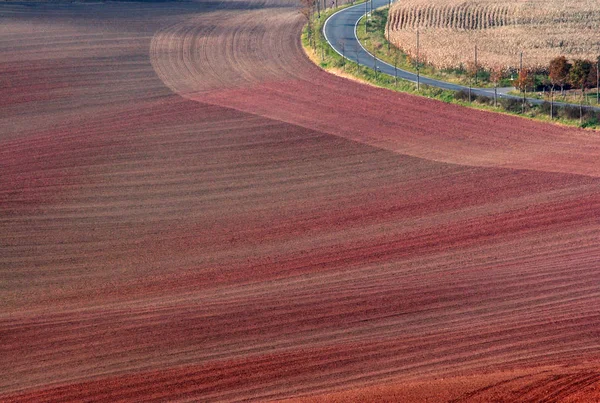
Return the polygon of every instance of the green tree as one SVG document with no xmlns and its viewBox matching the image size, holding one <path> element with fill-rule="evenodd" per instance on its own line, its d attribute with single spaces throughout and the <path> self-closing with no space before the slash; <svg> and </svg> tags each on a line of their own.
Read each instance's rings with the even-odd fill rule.
<svg viewBox="0 0 600 403">
<path fill-rule="evenodd" d="M 596 62 L 590 63 L 590 69 L 585 81 L 585 87 L 588 88 L 595 88 L 597 83 L 597 60 Z"/>
<path fill-rule="evenodd" d="M 590 74 L 588 77 L 588 83 L 591 83 L 590 87 L 595 87 L 596 89 L 596 103 L 600 105 L 600 73 L 599 75 L 600 67 L 600 56 L 596 57 L 596 61 L 592 67 Z"/>
<path fill-rule="evenodd" d="M 575 59 L 569 74 L 570 82 L 573 87 L 581 88 L 581 95 L 579 108 L 580 112 L 580 123 L 584 122 L 583 121 L 583 108 L 582 106 L 585 94 L 585 89 L 588 84 L 588 78 L 590 74 L 590 70 L 592 69 L 592 64 L 589 60 L 581 59 Z"/>
<path fill-rule="evenodd" d="M 583 91 L 589 83 L 588 82 L 588 78 L 592 69 L 592 62 L 588 60 L 582 59 L 575 59 L 569 73 L 569 81 L 572 86 L 576 88 L 581 88 Z"/>
</svg>

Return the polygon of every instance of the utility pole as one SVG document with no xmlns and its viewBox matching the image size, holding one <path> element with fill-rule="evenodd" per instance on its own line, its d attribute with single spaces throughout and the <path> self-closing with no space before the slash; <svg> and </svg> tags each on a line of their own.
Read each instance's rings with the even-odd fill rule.
<svg viewBox="0 0 600 403">
<path fill-rule="evenodd" d="M 550 112 L 550 119 L 553 120 L 554 110 L 553 104 L 553 100 L 554 84 L 551 89 L 551 95 Z"/>
<path fill-rule="evenodd" d="M 317 7 L 318 17 L 320 20 L 320 0 L 316 0 Z"/>
<path fill-rule="evenodd" d="M 395 57 L 394 62 L 395 78 L 395 86 L 397 86 L 397 66 L 398 56 L 397 51 Z"/>
<path fill-rule="evenodd" d="M 497 107 L 497 83 L 494 88 L 494 107 Z"/>
<path fill-rule="evenodd" d="M 376 59 L 375 55 L 373 55 L 373 59 L 374 67 L 375 76 L 377 79 L 378 74 L 377 69 L 377 65 L 376 63 L 377 59 Z"/>
<path fill-rule="evenodd" d="M 584 91 L 584 86 L 582 83 L 582 89 L 579 106 L 580 115 L 580 119 L 579 120 L 581 126 L 583 119 L 583 109 Z"/>
<path fill-rule="evenodd" d="M 387 27 L 387 38 L 388 56 L 390 53 L 390 16 L 391 0 L 388 0 L 388 16 L 386 25 Z"/>
<path fill-rule="evenodd" d="M 596 59 L 596 105 L 599 104 L 600 104 L 600 88 L 599 90 L 600 84 L 600 66 L 598 66 L 598 62 L 600 62 L 600 57 L 599 55 Z"/>
<path fill-rule="evenodd" d="M 419 43 L 419 29 L 417 26 L 417 67 L 416 65 L 417 73 L 417 91 L 421 90 L 420 89 L 420 62 Z"/>
<path fill-rule="evenodd" d="M 469 73 L 469 77 L 468 96 L 469 103 L 473 102 L 472 101 L 472 78 Z"/>
<path fill-rule="evenodd" d="M 523 60 L 523 53 L 521 50 L 520 55 L 520 65 L 519 72 L 521 71 L 523 67 L 522 68 Z"/>
<path fill-rule="evenodd" d="M 368 1 L 365 1 L 365 35 L 368 31 Z"/>
<path fill-rule="evenodd" d="M 477 86 L 478 76 L 478 68 L 477 51 L 477 45 L 475 45 L 474 60 L 475 67 L 474 65 L 475 71 L 475 86 Z"/>
<path fill-rule="evenodd" d="M 522 90 L 522 114 L 524 114 L 525 106 L 525 86 L 526 88 L 525 81 L 524 83 L 520 83 L 520 84 L 522 87 L 521 92 Z M 521 50 L 520 55 L 520 59 L 519 78 L 523 77 L 522 76 L 521 74 L 523 67 L 523 53 Z"/>
</svg>

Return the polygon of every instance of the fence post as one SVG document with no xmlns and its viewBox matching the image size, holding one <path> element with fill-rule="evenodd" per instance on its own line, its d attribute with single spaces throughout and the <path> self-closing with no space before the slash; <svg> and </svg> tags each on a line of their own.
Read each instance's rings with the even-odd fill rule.
<svg viewBox="0 0 600 403">
<path fill-rule="evenodd" d="M 374 69 L 375 74 L 375 78 L 377 78 L 378 77 L 377 66 L 376 62 L 377 60 L 375 56 L 376 55 L 373 55 Z"/>
<path fill-rule="evenodd" d="M 497 107 L 497 83 L 494 88 L 494 107 Z"/>
<path fill-rule="evenodd" d="M 387 30 L 387 38 L 388 56 L 390 53 L 390 14 L 391 4 L 391 0 L 388 0 L 388 16 L 386 24 Z"/>
<path fill-rule="evenodd" d="M 553 120 L 553 87 L 551 90 L 551 96 L 550 113 L 550 119 Z"/>
<path fill-rule="evenodd" d="M 421 90 L 420 89 L 420 62 L 419 43 L 419 29 L 417 25 L 417 67 L 416 65 L 417 73 L 417 91 Z"/>
<path fill-rule="evenodd" d="M 368 31 L 368 1 L 365 1 L 365 35 Z"/>
<path fill-rule="evenodd" d="M 475 78 L 475 86 L 477 86 L 478 80 L 478 72 L 477 55 L 477 45 L 475 45 L 474 60 Z"/>
</svg>

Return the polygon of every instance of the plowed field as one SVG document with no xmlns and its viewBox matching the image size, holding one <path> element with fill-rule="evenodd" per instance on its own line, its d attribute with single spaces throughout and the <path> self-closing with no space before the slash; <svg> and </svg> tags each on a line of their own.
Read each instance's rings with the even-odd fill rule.
<svg viewBox="0 0 600 403">
<path fill-rule="evenodd" d="M 303 18 L 293 2 L 158 2 L 0 3 L 0 401 L 224 401 L 302 399 L 313 401 L 383 400 L 428 401 L 586 401 L 600 398 L 600 138 L 595 132 L 551 126 L 522 119 L 471 110 L 365 86 L 322 72 L 305 57 L 298 40 Z"/>
</svg>

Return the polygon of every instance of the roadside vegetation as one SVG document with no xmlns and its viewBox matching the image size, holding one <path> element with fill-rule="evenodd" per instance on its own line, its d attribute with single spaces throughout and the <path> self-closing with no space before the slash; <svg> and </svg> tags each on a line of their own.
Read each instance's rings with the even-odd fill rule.
<svg viewBox="0 0 600 403">
<path fill-rule="evenodd" d="M 339 55 L 327 42 L 323 34 L 324 23 L 330 16 L 348 4 L 336 9 L 320 10 L 320 16 L 308 5 L 302 10 L 308 21 L 302 32 L 302 44 L 309 58 L 322 68 L 335 74 L 373 85 L 391 90 L 418 95 L 468 107 L 520 116 L 538 120 L 588 128 L 600 128 L 600 113 L 583 106 L 568 106 L 562 107 L 546 102 L 538 106 L 518 99 L 506 99 L 483 96 L 476 96 L 466 91 L 450 91 L 421 84 L 418 91 L 415 83 L 381 73 L 376 70 L 375 59 L 358 61 L 370 67 L 361 66 Z M 391 65 L 397 64 L 398 68 L 415 71 L 417 64 L 385 39 L 385 31 L 387 16 L 387 7 L 373 12 L 365 34 L 364 17 L 359 24 L 358 37 L 368 51 Z M 436 72 L 430 67 L 421 64 L 417 65 L 422 75 L 464 84 L 465 76 L 448 71 Z M 477 82 L 479 87 L 483 84 L 499 86 L 506 85 L 506 78 L 492 72 L 477 71 Z M 357 57 L 359 50 L 341 43 L 342 54 Z M 475 83 L 474 73 L 471 82 Z M 470 77 L 466 77 L 468 83 Z"/>
</svg>

